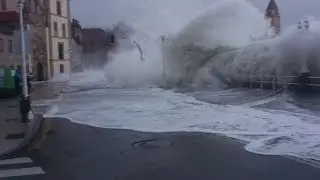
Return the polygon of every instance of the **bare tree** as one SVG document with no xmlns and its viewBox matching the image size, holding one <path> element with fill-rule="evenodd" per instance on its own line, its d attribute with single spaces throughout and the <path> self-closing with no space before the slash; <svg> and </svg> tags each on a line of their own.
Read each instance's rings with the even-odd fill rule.
<svg viewBox="0 0 320 180">
<path fill-rule="evenodd" d="M 48 20 L 49 8 L 48 1 L 34 0 L 27 0 L 24 10 L 24 18 L 26 23 L 29 26 L 30 40 L 32 59 L 32 71 L 37 73 L 35 73 L 37 80 L 41 80 L 48 79 L 45 72 L 48 72 L 50 66 L 47 62 L 47 56 L 48 58 L 47 49 L 47 44 L 46 33 L 46 27 L 48 27 Z M 31 4 L 32 1 L 35 4 Z"/>
</svg>

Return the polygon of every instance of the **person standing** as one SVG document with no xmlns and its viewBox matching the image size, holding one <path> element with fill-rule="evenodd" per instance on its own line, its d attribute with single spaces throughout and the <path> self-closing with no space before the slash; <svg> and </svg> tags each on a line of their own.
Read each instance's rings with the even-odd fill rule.
<svg viewBox="0 0 320 180">
<path fill-rule="evenodd" d="M 15 77 L 14 75 L 15 80 L 16 92 L 19 96 L 20 95 L 22 94 L 22 81 L 21 74 L 21 70 L 20 66 L 17 66 L 16 70 L 15 71 Z"/>
</svg>

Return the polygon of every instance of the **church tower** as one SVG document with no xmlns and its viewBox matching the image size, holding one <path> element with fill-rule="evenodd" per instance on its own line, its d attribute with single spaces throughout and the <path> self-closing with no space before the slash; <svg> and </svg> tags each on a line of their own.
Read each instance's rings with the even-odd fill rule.
<svg viewBox="0 0 320 180">
<path fill-rule="evenodd" d="M 279 10 L 277 5 L 275 1 L 276 0 L 270 0 L 268 5 L 266 9 L 265 16 L 269 21 L 270 22 L 270 26 L 274 28 L 275 32 L 275 34 L 279 34 L 281 29 L 280 18 Z"/>
</svg>

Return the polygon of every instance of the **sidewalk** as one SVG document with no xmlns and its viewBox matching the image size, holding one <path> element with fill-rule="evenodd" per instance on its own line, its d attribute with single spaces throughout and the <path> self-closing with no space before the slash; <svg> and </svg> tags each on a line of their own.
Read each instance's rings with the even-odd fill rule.
<svg viewBox="0 0 320 180">
<path fill-rule="evenodd" d="M 35 120 L 30 122 L 26 124 L 20 122 L 21 120 L 19 109 L 19 102 L 18 97 L 14 99 L 0 99 L 0 156 L 5 153 L 15 149 L 22 144 L 25 138 L 30 138 L 31 133 L 36 133 L 32 131 L 37 131 L 38 126 L 40 126 L 41 120 L 37 122 L 39 118 L 35 116 Z M 45 83 L 41 83 L 34 86 L 34 90 L 31 94 L 31 102 L 40 100 L 45 99 L 53 99 L 59 94 L 61 89 L 64 86 L 60 84 Z M 48 106 L 44 105 L 42 106 L 32 106 L 33 111 L 37 114 L 44 114 Z"/>
<path fill-rule="evenodd" d="M 18 146 L 23 140 L 25 136 L 25 133 L 28 127 L 28 124 L 21 123 L 20 121 L 21 121 L 19 109 L 19 103 L 18 99 L 12 99 L 8 100 L 0 100 L 0 155 L 13 148 Z"/>
</svg>

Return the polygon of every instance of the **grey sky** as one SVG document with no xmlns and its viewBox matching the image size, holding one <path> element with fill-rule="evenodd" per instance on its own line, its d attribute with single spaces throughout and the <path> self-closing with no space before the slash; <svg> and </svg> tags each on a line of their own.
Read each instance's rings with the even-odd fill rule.
<svg viewBox="0 0 320 180">
<path fill-rule="evenodd" d="M 85 26 L 102 26 L 107 27 L 121 20 L 132 22 L 133 21 L 139 21 L 139 18 L 145 18 L 149 15 L 151 19 L 154 11 L 151 7 L 158 7 L 165 13 L 167 8 L 171 8 L 171 10 L 177 8 L 181 10 L 181 6 L 183 7 L 181 12 L 176 12 L 187 15 L 189 10 L 198 8 L 205 7 L 216 0 L 72 0 L 71 3 L 73 17 L 79 20 Z M 293 24 L 307 16 L 312 14 L 317 20 L 320 15 L 318 8 L 320 5 L 320 0 L 276 0 L 279 7 L 283 25 L 285 26 Z M 247 0 L 262 11 L 265 9 L 269 0 Z"/>
</svg>

